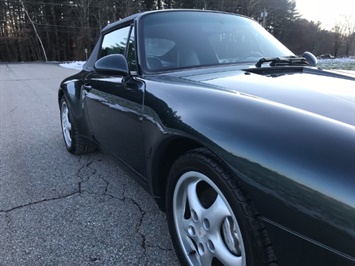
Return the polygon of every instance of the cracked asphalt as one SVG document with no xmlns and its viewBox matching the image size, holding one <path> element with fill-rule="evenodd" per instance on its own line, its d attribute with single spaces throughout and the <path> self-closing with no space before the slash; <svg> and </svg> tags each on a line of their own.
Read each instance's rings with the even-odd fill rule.
<svg viewBox="0 0 355 266">
<path fill-rule="evenodd" d="M 70 155 L 65 148 L 60 129 L 59 110 L 57 102 L 57 90 L 61 80 L 78 71 L 59 67 L 55 64 L 33 63 L 20 63 L 16 64 L 0 64 L 0 265 L 121 265 L 179 265 L 170 239 L 164 213 L 160 211 L 151 197 L 121 169 L 112 158 L 100 152 L 79 156 Z"/>
</svg>

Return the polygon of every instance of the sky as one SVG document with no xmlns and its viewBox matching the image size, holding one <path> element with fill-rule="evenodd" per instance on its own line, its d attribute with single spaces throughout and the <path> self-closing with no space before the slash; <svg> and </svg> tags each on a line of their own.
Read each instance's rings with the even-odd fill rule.
<svg viewBox="0 0 355 266">
<path fill-rule="evenodd" d="M 322 23 L 321 27 L 327 30 L 331 30 L 336 24 L 344 20 L 345 17 L 347 17 L 355 23 L 355 0 L 295 0 L 296 4 L 296 8 L 305 19 L 315 21 L 315 22 L 319 21 Z"/>
</svg>

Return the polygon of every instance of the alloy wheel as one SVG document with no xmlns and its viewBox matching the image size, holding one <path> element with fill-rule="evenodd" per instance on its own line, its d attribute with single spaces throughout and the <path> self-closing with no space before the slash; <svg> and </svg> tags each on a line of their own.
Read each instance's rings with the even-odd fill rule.
<svg viewBox="0 0 355 266">
<path fill-rule="evenodd" d="M 190 265 L 246 265 L 244 244 L 239 226 L 235 216 L 227 200 L 220 190 L 208 177 L 201 173 L 193 171 L 189 171 L 182 175 L 176 185 L 173 198 L 173 205 L 174 221 L 181 247 Z"/>
<path fill-rule="evenodd" d="M 61 120 L 62 130 L 65 142 L 65 144 L 68 146 L 66 147 L 71 147 L 72 143 L 72 126 L 70 120 L 69 114 L 69 110 L 67 105 L 65 101 L 62 102 L 61 111 Z"/>
</svg>

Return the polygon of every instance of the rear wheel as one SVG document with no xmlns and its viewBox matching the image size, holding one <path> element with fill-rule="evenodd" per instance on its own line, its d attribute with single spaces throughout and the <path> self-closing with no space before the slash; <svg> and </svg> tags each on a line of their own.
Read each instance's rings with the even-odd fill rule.
<svg viewBox="0 0 355 266">
<path fill-rule="evenodd" d="M 235 176 L 214 154 L 205 149 L 197 149 L 184 155 L 177 160 L 170 171 L 166 198 L 167 202 L 167 217 L 171 236 L 178 256 L 182 265 L 271 265 L 274 261 L 265 229 L 260 222 L 251 202 L 245 197 Z"/>
<path fill-rule="evenodd" d="M 77 154 L 82 154 L 93 150 L 95 149 L 87 145 L 81 138 L 76 125 L 75 121 L 72 116 L 71 111 L 64 97 L 61 98 L 60 105 L 61 127 L 65 145 L 67 149 L 70 153 Z"/>
</svg>

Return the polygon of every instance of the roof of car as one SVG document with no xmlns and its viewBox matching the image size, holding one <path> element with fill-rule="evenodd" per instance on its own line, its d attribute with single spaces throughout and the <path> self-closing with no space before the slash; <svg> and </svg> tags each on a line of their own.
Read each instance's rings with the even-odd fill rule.
<svg viewBox="0 0 355 266">
<path fill-rule="evenodd" d="M 141 13 L 136 13 L 138 14 L 134 14 L 127 17 L 123 19 L 121 19 L 112 23 L 109 24 L 103 28 L 102 32 L 109 31 L 111 29 L 116 27 L 117 25 L 126 23 L 127 22 L 134 20 L 135 18 L 141 15 Z M 145 12 L 144 12 L 142 13 L 147 13 Z"/>
<path fill-rule="evenodd" d="M 227 13 L 225 12 L 212 10 L 208 10 L 188 9 L 166 9 L 164 10 L 160 10 L 146 11 L 134 14 L 127 17 L 114 22 L 109 24 L 103 28 L 102 32 L 110 31 L 111 29 L 116 28 L 116 26 L 124 24 L 139 18 L 143 16 L 144 15 L 152 13 L 171 12 L 196 12 L 204 12 L 223 13 Z"/>
</svg>

